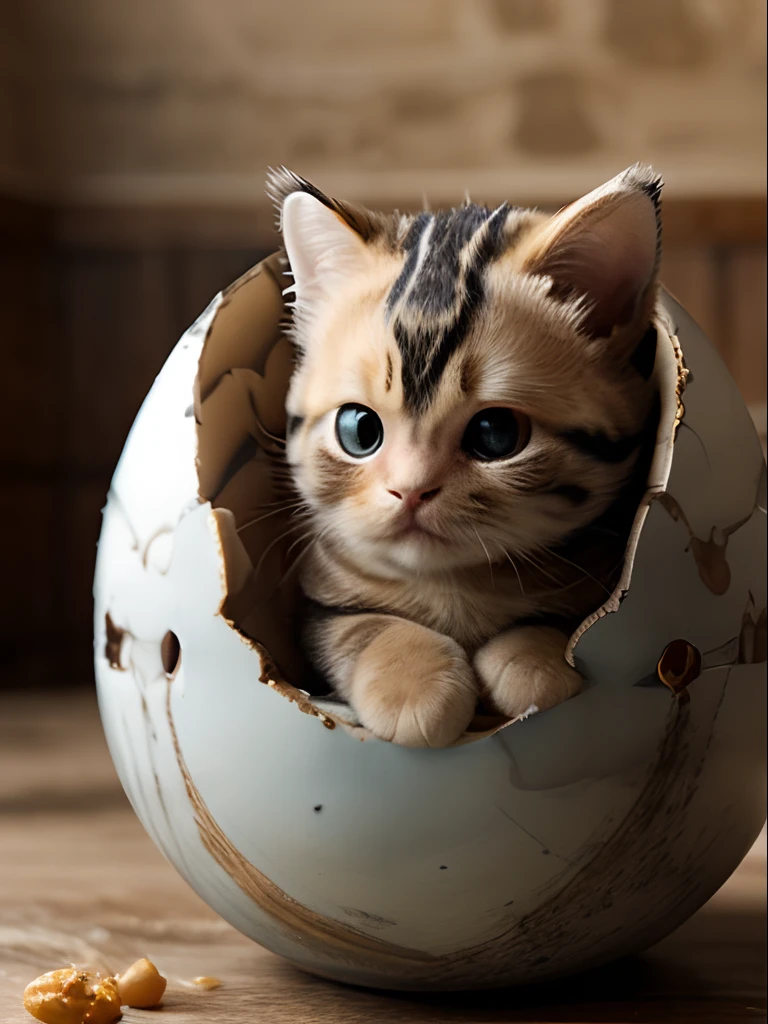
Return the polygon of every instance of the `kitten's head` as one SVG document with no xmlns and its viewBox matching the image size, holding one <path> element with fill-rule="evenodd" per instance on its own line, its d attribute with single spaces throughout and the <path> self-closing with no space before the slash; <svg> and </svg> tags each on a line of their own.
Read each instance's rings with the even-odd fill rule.
<svg viewBox="0 0 768 1024">
<path fill-rule="evenodd" d="M 493 209 L 471 204 L 450 211 L 409 216 L 376 214 L 329 199 L 288 171 L 275 172 L 270 180 L 295 285 L 294 332 L 299 358 L 288 396 L 288 454 L 297 487 L 312 510 L 317 527 L 362 568 L 399 576 L 474 564 L 556 545 L 603 513 L 631 474 L 653 399 L 654 330 L 649 331 L 656 299 L 660 239 L 659 178 L 648 168 L 634 167 L 551 217 L 506 205 Z"/>
</svg>

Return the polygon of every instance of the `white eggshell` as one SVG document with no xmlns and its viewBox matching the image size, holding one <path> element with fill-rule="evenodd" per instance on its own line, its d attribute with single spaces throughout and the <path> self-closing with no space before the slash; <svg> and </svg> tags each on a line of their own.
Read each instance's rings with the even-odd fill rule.
<svg viewBox="0 0 768 1024">
<path fill-rule="evenodd" d="M 712 895 L 738 864 L 763 825 L 765 789 L 765 469 L 759 442 L 733 382 L 702 332 L 672 298 L 664 299 L 691 375 L 683 397 L 685 413 L 672 446 L 677 406 L 668 398 L 649 500 L 638 518 L 628 593 L 580 634 L 571 654 L 588 681 L 583 694 L 556 708 L 446 750 L 409 750 L 370 738 L 327 708 L 317 710 L 297 691 L 280 686 L 270 663 L 225 618 L 227 592 L 241 587 L 253 564 L 231 554 L 227 514 L 199 497 L 196 418 L 198 361 L 231 290 L 214 300 L 173 351 L 137 417 L 113 480 L 104 516 L 95 582 L 95 661 L 102 718 L 115 764 L 136 812 L 164 854 L 208 903 L 245 934 L 310 971 L 356 984 L 407 989 L 467 988 L 533 981 L 584 969 L 644 948 L 676 928 Z M 667 644 L 682 637 L 702 653 L 703 670 L 680 699 L 658 680 L 656 666 Z M 273 291 L 262 312 L 270 331 L 280 303 L 277 278 L 259 267 L 235 286 L 251 303 L 241 331 L 259 327 L 259 288 Z M 230 373 L 235 386 L 253 387 L 253 368 Z M 675 366 L 674 342 L 659 332 L 668 366 Z M 274 635 L 254 637 L 271 653 Z M 177 666 L 171 633 L 182 651 Z"/>
</svg>

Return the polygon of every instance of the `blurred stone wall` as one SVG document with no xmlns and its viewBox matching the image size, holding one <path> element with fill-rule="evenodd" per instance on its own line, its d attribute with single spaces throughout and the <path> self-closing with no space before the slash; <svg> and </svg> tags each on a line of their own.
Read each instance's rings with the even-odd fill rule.
<svg viewBox="0 0 768 1024">
<path fill-rule="evenodd" d="M 245 202 L 261 191 L 265 166 L 285 163 L 341 194 L 400 202 L 427 193 L 438 202 L 462 197 L 466 185 L 489 199 L 499 195 L 527 201 L 558 200 L 592 186 L 639 158 L 660 166 L 674 195 L 763 193 L 765 186 L 765 0 L 216 0 L 28 0 L 6 7 L 0 94 L 11 99 L 15 114 L 5 128 L 6 147 L 14 156 L 0 165 L 18 188 L 80 197 Z"/>
</svg>

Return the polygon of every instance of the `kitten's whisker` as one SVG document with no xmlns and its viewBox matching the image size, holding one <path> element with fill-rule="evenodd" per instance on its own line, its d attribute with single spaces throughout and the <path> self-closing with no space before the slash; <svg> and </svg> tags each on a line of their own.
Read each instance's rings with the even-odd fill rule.
<svg viewBox="0 0 768 1024">
<path fill-rule="evenodd" d="M 513 569 L 517 578 L 521 593 L 524 598 L 526 595 L 521 576 L 517 567 L 509 552 L 504 547 L 500 545 L 502 550 L 512 566 Z"/>
<path fill-rule="evenodd" d="M 287 569 L 278 583 L 275 589 L 279 589 L 286 581 L 289 576 L 296 568 L 300 562 L 308 553 L 312 548 L 316 546 L 329 530 L 331 526 L 328 526 L 317 535 L 314 538 L 298 555 L 291 566 Z"/>
<path fill-rule="evenodd" d="M 606 587 L 603 583 L 581 566 L 555 551 L 550 549 L 547 553 L 557 558 L 566 564 L 571 566 L 576 569 L 588 578 L 594 582 L 609 596 L 611 595 L 611 590 Z"/>
<path fill-rule="evenodd" d="M 595 524 L 589 524 L 583 528 L 584 532 L 591 531 L 616 538 L 621 538 L 622 534 L 618 530 L 613 530 L 607 527 L 599 526 Z"/>
<path fill-rule="evenodd" d="M 281 513 L 288 512 L 292 508 L 296 509 L 300 508 L 303 502 L 299 502 L 285 506 L 276 508 L 262 515 L 245 522 L 235 529 L 238 534 L 245 530 L 270 517 Z"/>
<path fill-rule="evenodd" d="M 495 582 L 494 578 L 492 561 L 487 548 L 476 528 L 473 526 L 474 531 L 480 544 L 484 551 L 487 558 L 493 587 L 495 590 Z"/>
<path fill-rule="evenodd" d="M 542 577 L 558 588 L 562 588 L 563 584 L 562 580 L 557 577 L 547 570 L 545 566 L 538 562 L 530 555 L 523 552 L 518 552 L 518 557 L 522 558 L 533 569 L 539 572 Z"/>
<path fill-rule="evenodd" d="M 270 593 L 275 594 L 283 584 L 290 572 L 314 543 L 312 540 L 309 545 L 299 553 L 292 565 L 286 571 Z M 298 538 L 290 545 L 285 554 L 286 560 L 296 545 L 305 541 L 308 537 L 312 537 L 312 532 L 311 530 Z"/>
<path fill-rule="evenodd" d="M 286 443 L 285 438 L 276 435 L 269 431 L 262 423 L 257 415 L 255 415 L 254 420 L 260 432 L 270 440 L 284 447 Z"/>
<path fill-rule="evenodd" d="M 307 540 L 309 538 L 313 536 L 314 530 L 310 529 L 292 542 L 285 553 L 285 558 L 287 559 L 296 546 Z M 300 557 L 301 551 L 298 557 Z"/>
<path fill-rule="evenodd" d="M 272 502 L 265 503 L 261 505 L 258 505 L 252 508 L 251 511 L 260 511 L 264 509 L 273 508 L 280 506 L 289 505 L 299 500 L 297 496 L 294 495 L 293 497 L 282 499 Z"/>
<path fill-rule="evenodd" d="M 258 577 L 261 568 L 267 556 L 276 545 L 290 535 L 300 529 L 304 528 L 306 524 L 302 522 L 298 522 L 277 536 L 265 549 L 258 562 L 251 578 L 251 582 Z"/>
</svg>

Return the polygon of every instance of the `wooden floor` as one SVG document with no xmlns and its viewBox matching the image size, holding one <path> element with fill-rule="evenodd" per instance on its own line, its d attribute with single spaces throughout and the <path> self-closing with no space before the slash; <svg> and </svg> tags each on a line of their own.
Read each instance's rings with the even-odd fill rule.
<svg viewBox="0 0 768 1024">
<path fill-rule="evenodd" d="M 118 972 L 139 956 L 149 956 L 170 979 L 162 1015 L 127 1009 L 123 1021 L 192 1024 L 360 1024 L 367 1022 L 598 1022 L 614 1024 L 657 1022 L 700 1024 L 766 1020 L 765 956 L 766 862 L 765 832 L 727 886 L 683 928 L 644 956 L 561 985 L 480 995 L 398 996 L 348 989 L 305 976 L 235 932 L 204 905 L 166 863 L 136 821 L 117 782 L 103 740 L 91 694 L 0 698 L 0 1023 L 15 1024 L 32 1020 L 20 1006 L 24 985 L 40 973 L 72 962 Z M 223 983 L 214 991 L 197 990 L 189 981 L 199 975 L 217 976 Z"/>
</svg>

